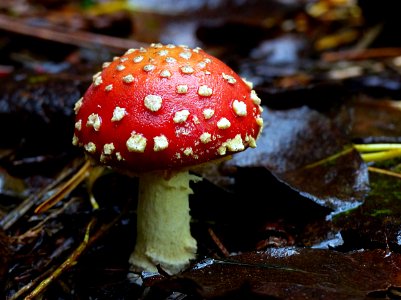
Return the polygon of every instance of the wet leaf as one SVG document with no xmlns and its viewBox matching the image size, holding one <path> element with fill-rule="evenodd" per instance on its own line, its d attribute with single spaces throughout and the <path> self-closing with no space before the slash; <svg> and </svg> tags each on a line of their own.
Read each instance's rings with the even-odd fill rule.
<svg viewBox="0 0 401 300">
<path fill-rule="evenodd" d="M 333 225 L 337 228 L 341 228 L 346 247 L 353 248 L 371 248 L 380 245 L 383 247 L 390 247 L 393 249 L 400 249 L 401 245 L 401 179 L 387 175 L 370 172 L 371 190 L 365 200 L 364 204 L 356 209 L 337 216 L 333 219 Z"/>
<path fill-rule="evenodd" d="M 233 156 L 233 160 L 227 161 L 226 166 L 247 167 L 264 167 L 271 171 L 276 177 L 306 197 L 337 212 L 347 210 L 361 204 L 368 189 L 369 180 L 367 168 L 357 152 L 352 147 L 349 140 L 333 121 L 322 114 L 305 106 L 299 108 L 280 111 L 273 110 L 266 108 L 264 112 L 265 127 L 255 149 L 250 149 Z"/>
<path fill-rule="evenodd" d="M 368 143 L 384 141 L 391 142 L 401 142 L 401 106 L 399 101 L 388 99 L 390 98 L 381 98 L 377 99 L 365 96 L 359 96 L 354 101 L 349 104 L 352 109 L 353 113 L 351 130 L 350 134 L 354 139 L 358 139 Z"/>
<path fill-rule="evenodd" d="M 3 130 L 1 133 L 1 144 L 7 146 L 11 143 L 20 143 L 21 139 L 32 142 L 31 145 L 42 146 L 41 150 L 54 146 L 61 147 L 71 143 L 72 130 L 68 124 L 73 124 L 73 110 L 74 104 L 81 96 L 84 88 L 87 87 L 89 81 L 71 74 L 64 76 L 59 74 L 53 75 L 23 74 L 6 79 L 0 87 L 0 126 L 3 128 L 12 128 L 12 130 Z"/>
<path fill-rule="evenodd" d="M 21 198 L 25 196 L 27 196 L 28 188 L 26 182 L 25 182 L 21 179 L 10 175 L 6 170 L 0 167 L 0 196 L 5 196 Z"/>
<path fill-rule="evenodd" d="M 288 248 L 270 249 L 265 252 L 253 252 L 236 255 L 223 259 L 208 259 L 195 265 L 192 269 L 171 280 L 158 282 L 159 293 L 168 293 L 172 290 L 191 296 L 195 299 L 305 299 L 365 299 L 370 296 L 385 298 L 401 288 L 401 280 L 398 267 L 401 263 L 401 255 L 394 253 L 387 253 L 383 250 L 363 251 L 347 253 L 325 250 Z"/>
</svg>

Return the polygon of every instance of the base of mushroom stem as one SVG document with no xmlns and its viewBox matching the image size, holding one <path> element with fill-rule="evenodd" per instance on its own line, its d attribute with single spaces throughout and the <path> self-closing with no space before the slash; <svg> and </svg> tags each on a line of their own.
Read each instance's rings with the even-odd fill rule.
<svg viewBox="0 0 401 300">
<path fill-rule="evenodd" d="M 190 181 L 198 181 L 202 178 L 191 174 L 187 171 L 182 171 L 171 174 L 166 178 L 164 172 L 153 172 L 142 175 L 139 180 L 139 189 L 137 215 L 137 239 L 135 249 L 131 255 L 129 261 L 132 271 L 138 272 L 139 271 L 158 272 L 158 268 L 171 275 L 178 273 L 187 267 L 191 260 L 195 258 L 197 249 L 196 241 L 191 235 L 190 230 L 189 195 L 193 193 L 189 185 Z"/>
</svg>

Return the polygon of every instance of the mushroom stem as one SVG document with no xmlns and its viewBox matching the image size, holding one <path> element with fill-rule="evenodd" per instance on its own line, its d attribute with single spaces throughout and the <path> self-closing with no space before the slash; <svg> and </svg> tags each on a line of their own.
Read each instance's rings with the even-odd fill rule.
<svg viewBox="0 0 401 300">
<path fill-rule="evenodd" d="M 159 172 L 151 172 L 141 175 L 139 182 L 139 191 L 137 213 L 137 239 L 135 248 L 130 257 L 130 262 L 132 269 L 137 270 L 153 272 L 158 272 L 157 265 L 169 275 L 177 274 L 189 265 L 190 260 L 195 258 L 197 248 L 196 241 L 191 235 L 190 230 L 189 197 L 192 191 L 188 183 L 192 180 L 197 182 L 200 178 L 185 171 L 177 172 L 165 179 L 165 172 Z"/>
</svg>

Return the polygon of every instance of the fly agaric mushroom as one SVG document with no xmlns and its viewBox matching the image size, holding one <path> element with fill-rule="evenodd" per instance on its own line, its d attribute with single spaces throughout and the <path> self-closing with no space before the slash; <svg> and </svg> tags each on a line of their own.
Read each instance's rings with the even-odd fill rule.
<svg viewBox="0 0 401 300">
<path fill-rule="evenodd" d="M 192 49 L 185 46 L 151 44 L 149 48 L 130 49 L 123 55 L 103 64 L 103 70 L 93 76 L 93 82 L 82 98 L 77 101 L 75 107 L 76 119 L 73 144 L 84 148 L 85 152 L 94 162 L 139 176 L 139 189 L 137 215 L 137 239 L 134 251 L 131 255 L 129 261 L 134 270 L 157 272 L 157 266 L 169 274 L 176 274 L 185 268 L 196 257 L 197 245 L 190 232 L 189 195 L 192 191 L 188 182 L 200 179 L 189 171 L 190 167 L 225 157 L 250 147 L 256 147 L 256 141 L 262 129 L 260 100 L 252 88 L 252 84 L 243 79 L 224 63 L 199 48 Z"/>
</svg>

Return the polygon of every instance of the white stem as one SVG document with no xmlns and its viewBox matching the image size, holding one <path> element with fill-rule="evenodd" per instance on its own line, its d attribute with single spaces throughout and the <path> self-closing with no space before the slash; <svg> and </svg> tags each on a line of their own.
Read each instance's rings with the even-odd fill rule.
<svg viewBox="0 0 401 300">
<path fill-rule="evenodd" d="M 137 239 L 135 249 L 131 255 L 129 261 L 134 270 L 143 270 L 151 272 L 157 272 L 157 265 L 168 274 L 176 274 L 189 265 L 190 260 L 195 258 L 197 247 L 195 239 L 191 235 L 190 231 L 189 196 L 193 192 L 189 186 L 190 180 L 199 180 L 198 176 L 190 175 L 187 170 L 173 174 L 174 175 L 166 179 L 163 172 L 153 172 L 142 175 L 139 182 L 139 190 L 137 214 Z"/>
</svg>

